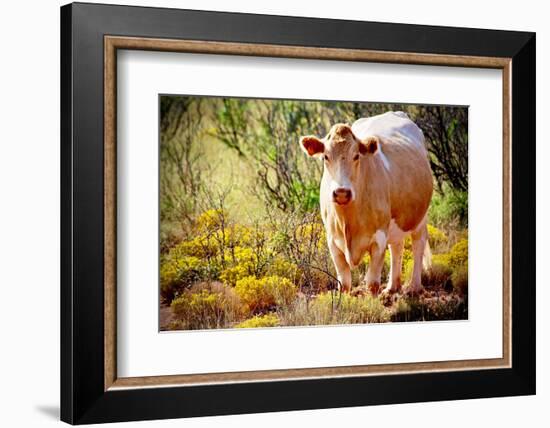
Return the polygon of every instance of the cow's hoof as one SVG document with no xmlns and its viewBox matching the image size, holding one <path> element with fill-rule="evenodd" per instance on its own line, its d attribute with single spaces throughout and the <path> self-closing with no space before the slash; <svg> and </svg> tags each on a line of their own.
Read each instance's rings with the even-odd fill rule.
<svg viewBox="0 0 550 428">
<path fill-rule="evenodd" d="M 380 283 L 376 281 L 376 282 L 369 283 L 367 287 L 370 293 L 375 296 L 378 296 L 380 292 Z"/>
<path fill-rule="evenodd" d="M 338 285 L 338 291 L 341 293 L 351 292 L 351 286 L 348 286 Z"/>
</svg>

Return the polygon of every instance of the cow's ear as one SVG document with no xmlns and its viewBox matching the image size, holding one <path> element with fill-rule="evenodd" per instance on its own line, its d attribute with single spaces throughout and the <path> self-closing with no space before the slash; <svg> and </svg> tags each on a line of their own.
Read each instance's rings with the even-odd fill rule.
<svg viewBox="0 0 550 428">
<path fill-rule="evenodd" d="M 363 155 L 369 154 L 373 154 L 377 151 L 379 143 L 379 141 L 378 137 L 374 136 L 370 136 L 365 139 L 359 143 L 359 152 Z"/>
<path fill-rule="evenodd" d="M 303 150 L 310 156 L 314 156 L 322 154 L 324 151 L 324 144 L 321 140 L 314 136 L 305 136 L 300 138 L 300 144 Z"/>
</svg>

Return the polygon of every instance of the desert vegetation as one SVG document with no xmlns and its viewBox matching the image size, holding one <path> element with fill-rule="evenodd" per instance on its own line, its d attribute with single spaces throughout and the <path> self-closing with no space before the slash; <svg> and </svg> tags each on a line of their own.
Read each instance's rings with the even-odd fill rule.
<svg viewBox="0 0 550 428">
<path fill-rule="evenodd" d="M 467 108 L 453 107 L 363 103 L 162 96 L 160 100 L 160 280 L 161 330 L 229 328 L 245 328 L 458 319 L 467 318 L 468 281 Z M 435 191 L 429 211 L 429 240 L 432 253 L 432 266 L 422 274 L 424 295 L 412 297 L 402 294 L 386 297 L 371 295 L 361 283 L 369 261 L 367 256 L 354 272 L 352 293 L 340 293 L 326 243 L 325 232 L 319 214 L 319 184 L 323 165 L 306 159 L 298 144 L 299 136 L 309 134 L 324 135 L 332 124 L 382 113 L 389 110 L 404 110 L 424 131 L 434 177 Z M 403 279 L 406 284 L 412 268 L 411 242 L 407 239 L 404 252 Z M 387 250 L 382 280 L 387 280 L 390 258 Z"/>
</svg>

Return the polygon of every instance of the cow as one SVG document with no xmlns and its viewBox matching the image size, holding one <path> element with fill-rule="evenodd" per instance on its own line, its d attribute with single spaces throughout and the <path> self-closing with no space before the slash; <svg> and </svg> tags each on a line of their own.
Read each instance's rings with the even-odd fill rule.
<svg viewBox="0 0 550 428">
<path fill-rule="evenodd" d="M 433 191 L 433 179 L 422 131 L 404 112 L 391 112 L 359 119 L 352 124 L 334 124 L 326 137 L 304 136 L 300 138 L 300 145 L 308 156 L 322 159 L 324 164 L 323 173 L 320 185 L 320 212 L 326 232 L 328 248 L 336 270 L 339 286 L 342 291 L 351 291 L 351 269 L 358 266 L 368 251 L 370 260 L 364 283 L 373 295 L 378 295 L 381 287 L 381 276 L 386 248 L 390 247 L 391 261 L 389 280 L 382 293 L 389 294 L 401 291 L 402 262 L 405 238 L 410 235 L 412 239 L 413 271 L 406 292 L 414 295 L 422 293 L 421 275 L 423 265 L 428 266 L 430 257 L 427 227 L 427 214 Z"/>
</svg>

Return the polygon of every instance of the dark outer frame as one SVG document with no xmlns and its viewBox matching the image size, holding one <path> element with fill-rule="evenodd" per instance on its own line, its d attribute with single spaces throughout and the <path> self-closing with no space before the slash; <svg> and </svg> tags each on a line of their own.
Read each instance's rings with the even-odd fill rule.
<svg viewBox="0 0 550 428">
<path fill-rule="evenodd" d="M 105 200 L 104 223 L 104 319 L 105 347 L 104 358 L 105 390 L 129 388 L 267 381 L 311 378 L 400 374 L 418 372 L 507 368 L 511 367 L 511 335 L 510 296 L 511 292 L 510 233 L 511 192 L 510 139 L 510 78 L 511 58 L 440 55 L 349 49 L 341 49 L 297 46 L 150 38 L 129 37 L 106 35 L 104 39 L 105 52 L 104 97 L 104 178 Z M 117 81 L 117 51 L 140 50 L 193 53 L 259 56 L 344 61 L 397 63 L 492 68 L 500 70 L 502 78 L 502 93 L 503 131 L 502 138 L 503 198 L 502 235 L 503 239 L 502 338 L 502 358 L 415 362 L 395 364 L 359 365 L 232 372 L 133 377 L 119 377 L 117 371 L 117 286 L 116 269 L 117 251 L 116 232 L 117 178 L 116 173 L 117 151 L 117 109 L 116 105 Z"/>
<path fill-rule="evenodd" d="M 61 420 L 75 424 L 322 408 L 535 394 L 535 33 L 257 15 L 77 3 L 61 7 Z M 512 117 L 511 154 L 514 173 L 512 179 L 512 335 L 512 368 L 422 373 L 207 385 L 111 390 L 104 389 L 104 143 L 104 39 L 105 35 L 332 48 L 338 48 L 425 54 L 481 56 L 512 58 Z"/>
</svg>

